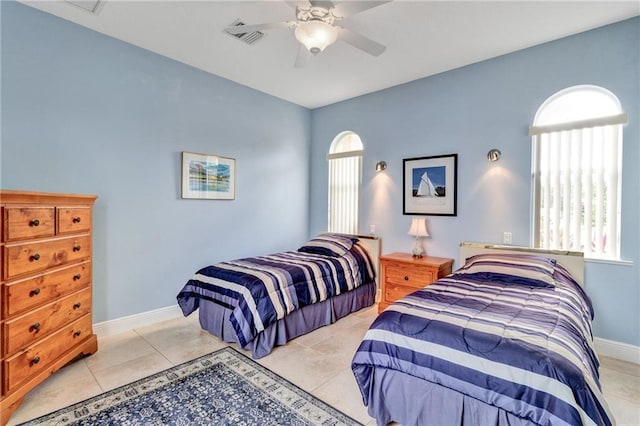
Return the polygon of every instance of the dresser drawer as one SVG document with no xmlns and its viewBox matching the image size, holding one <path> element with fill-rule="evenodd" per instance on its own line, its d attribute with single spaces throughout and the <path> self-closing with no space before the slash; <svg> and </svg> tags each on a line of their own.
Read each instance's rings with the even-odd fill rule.
<svg viewBox="0 0 640 426">
<path fill-rule="evenodd" d="M 57 332 L 45 338 L 26 350 L 20 352 L 12 357 L 5 360 L 3 365 L 4 375 L 4 381 L 3 386 L 5 394 L 10 392 L 24 381 L 48 368 L 61 356 L 92 335 L 92 328 L 91 315 L 89 313 L 75 322 L 64 327 Z"/>
<path fill-rule="evenodd" d="M 81 288 L 86 287 L 91 283 L 91 262 L 87 262 L 51 272 L 50 272 L 31 278 L 4 284 L 2 291 L 3 307 L 2 318 L 6 319 L 15 314 L 26 311 L 45 304 L 51 301 Z"/>
<path fill-rule="evenodd" d="M 91 235 L 71 237 L 50 240 L 34 243 L 29 243 L 10 245 L 5 245 L 5 260 L 4 271 L 5 279 L 9 279 L 27 273 L 38 272 L 49 268 L 66 264 L 77 260 L 88 259 L 91 255 Z"/>
<path fill-rule="evenodd" d="M 417 267 L 408 264 L 394 263 L 388 263 L 383 270 L 385 274 L 384 279 L 386 283 L 401 286 L 406 286 L 413 287 L 414 289 L 423 287 L 433 282 L 436 278 L 437 270 L 434 272 L 432 269 L 423 267 Z"/>
<path fill-rule="evenodd" d="M 62 326 L 75 320 L 91 311 L 91 288 L 86 288 L 54 302 L 41 308 L 12 320 L 6 321 L 3 326 L 3 356 L 7 356 L 33 343 L 57 330 Z"/>
<path fill-rule="evenodd" d="M 34 238 L 52 236 L 55 234 L 54 207 L 30 207 L 26 208 L 14 207 L 6 207 L 4 210 L 4 242 Z"/>
<path fill-rule="evenodd" d="M 57 209 L 57 214 L 58 234 L 65 234 L 83 232 L 91 229 L 91 208 L 73 207 L 69 207 L 67 208 L 61 207 Z"/>
</svg>

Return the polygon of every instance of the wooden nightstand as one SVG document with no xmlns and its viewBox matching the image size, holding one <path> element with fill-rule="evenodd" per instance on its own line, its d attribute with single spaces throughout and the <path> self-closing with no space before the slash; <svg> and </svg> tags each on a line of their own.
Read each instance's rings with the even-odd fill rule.
<svg viewBox="0 0 640 426">
<path fill-rule="evenodd" d="M 427 256 L 420 258 L 414 258 L 411 254 L 405 253 L 391 253 L 380 257 L 382 298 L 379 304 L 378 313 L 382 312 L 389 305 L 402 297 L 428 285 L 432 283 L 439 278 L 449 275 L 452 271 L 452 266 L 454 259 Z"/>
</svg>

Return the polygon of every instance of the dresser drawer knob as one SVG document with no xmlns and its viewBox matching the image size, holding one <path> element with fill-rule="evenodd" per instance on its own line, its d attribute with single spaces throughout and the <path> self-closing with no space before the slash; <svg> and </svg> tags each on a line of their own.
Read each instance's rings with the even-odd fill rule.
<svg viewBox="0 0 640 426">
<path fill-rule="evenodd" d="M 34 227 L 38 227 L 40 225 L 40 221 L 37 219 L 35 219 L 30 221 L 29 226 Z"/>
<path fill-rule="evenodd" d="M 73 223 L 80 223 L 81 221 L 81 217 L 75 217 L 72 219 Z"/>
<path fill-rule="evenodd" d="M 39 363 L 40 362 L 40 358 L 39 356 L 35 356 L 30 362 L 30 364 L 31 366 Z"/>
<path fill-rule="evenodd" d="M 39 289 L 41 288 L 37 288 L 33 289 L 30 293 L 31 298 L 33 296 L 39 295 L 41 290 Z"/>
<path fill-rule="evenodd" d="M 31 262 L 32 261 L 38 261 L 40 259 L 40 255 L 38 253 L 36 253 L 34 254 L 30 257 Z"/>
<path fill-rule="evenodd" d="M 77 304 L 76 302 L 73 306 L 73 309 L 76 310 L 80 308 L 81 307 L 81 303 L 79 301 Z"/>
<path fill-rule="evenodd" d="M 408 276 L 404 276 L 404 280 L 407 281 L 409 280 L 409 277 Z"/>
<path fill-rule="evenodd" d="M 30 331 L 39 331 L 40 327 L 40 323 L 38 322 L 37 322 L 32 325 L 31 324 Z"/>
<path fill-rule="evenodd" d="M 81 278 L 81 274 L 77 274 L 73 276 L 73 280 L 76 281 L 80 280 Z"/>
<path fill-rule="evenodd" d="M 81 332 L 82 331 L 78 330 L 73 333 L 73 337 L 77 337 L 81 335 Z"/>
<path fill-rule="evenodd" d="M 79 245 L 77 245 L 73 247 L 73 251 L 76 252 L 77 252 L 81 250 L 81 246 Z"/>
</svg>

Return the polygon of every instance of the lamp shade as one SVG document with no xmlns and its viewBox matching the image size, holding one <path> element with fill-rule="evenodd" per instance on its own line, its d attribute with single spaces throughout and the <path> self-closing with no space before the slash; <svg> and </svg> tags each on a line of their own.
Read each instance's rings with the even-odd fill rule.
<svg viewBox="0 0 640 426">
<path fill-rule="evenodd" d="M 336 29 L 331 25 L 319 20 L 309 20 L 311 21 L 302 22 L 298 24 L 295 30 L 295 38 L 306 47 L 311 53 L 315 55 L 323 51 L 328 46 L 336 41 L 337 37 Z"/>
<path fill-rule="evenodd" d="M 420 237 L 425 237 L 430 236 L 426 228 L 426 224 L 424 218 L 413 218 L 410 229 L 409 228 L 408 234 L 413 236 Z"/>
</svg>

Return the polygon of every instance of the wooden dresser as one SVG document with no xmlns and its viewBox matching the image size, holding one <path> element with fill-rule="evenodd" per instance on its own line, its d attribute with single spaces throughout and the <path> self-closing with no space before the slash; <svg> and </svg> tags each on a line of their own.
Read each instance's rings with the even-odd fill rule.
<svg viewBox="0 0 640 426">
<path fill-rule="evenodd" d="M 0 190 L 1 225 L 0 302 L 0 424 L 4 425 L 22 401 L 25 394 L 56 371 L 79 355 L 94 353 L 97 349 L 97 339 L 92 329 L 92 208 L 97 197 L 93 196 Z"/>
<path fill-rule="evenodd" d="M 414 258 L 411 254 L 405 253 L 391 253 L 380 257 L 382 297 L 377 312 L 381 312 L 394 302 L 402 297 L 428 285 L 432 283 L 437 279 L 451 274 L 452 270 L 453 259 L 436 257 L 430 257 Z"/>
</svg>

